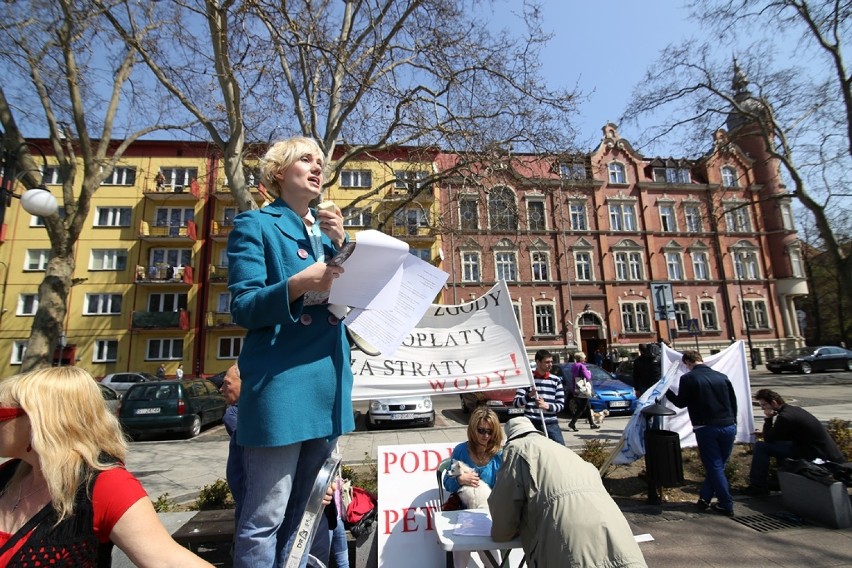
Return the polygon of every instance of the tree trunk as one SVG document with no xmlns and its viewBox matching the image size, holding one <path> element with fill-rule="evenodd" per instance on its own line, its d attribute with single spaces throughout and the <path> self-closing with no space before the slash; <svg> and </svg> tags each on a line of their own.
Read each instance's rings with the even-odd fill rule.
<svg viewBox="0 0 852 568">
<path fill-rule="evenodd" d="M 39 286 L 39 304 L 34 320 L 24 359 L 20 371 L 25 372 L 39 368 L 52 366 L 54 362 L 54 350 L 50 347 L 58 345 L 60 336 L 63 332 L 67 311 L 67 300 L 72 283 L 72 276 L 75 266 L 73 254 L 52 257 L 48 263 L 44 279 Z"/>
</svg>

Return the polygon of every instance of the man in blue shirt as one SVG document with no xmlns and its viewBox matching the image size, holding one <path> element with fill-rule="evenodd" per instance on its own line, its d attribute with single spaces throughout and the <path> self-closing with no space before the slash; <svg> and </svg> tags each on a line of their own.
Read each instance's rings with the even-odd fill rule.
<svg viewBox="0 0 852 568">
<path fill-rule="evenodd" d="M 525 408 L 525 415 L 539 431 L 547 433 L 548 438 L 564 445 L 564 438 L 558 424 L 557 415 L 564 409 L 564 392 L 561 378 L 550 373 L 553 363 L 553 359 L 549 351 L 542 349 L 537 352 L 535 356 L 536 367 L 534 373 L 535 388 L 529 387 L 523 387 L 518 389 L 513 403 L 515 407 Z M 542 424 L 542 414 L 544 419 Z"/>
</svg>

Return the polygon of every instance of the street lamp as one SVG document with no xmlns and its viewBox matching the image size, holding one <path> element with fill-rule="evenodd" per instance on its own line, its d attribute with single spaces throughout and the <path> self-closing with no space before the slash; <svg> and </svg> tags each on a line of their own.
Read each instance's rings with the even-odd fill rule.
<svg viewBox="0 0 852 568">
<path fill-rule="evenodd" d="M 33 215 L 44 217 L 52 215 L 58 211 L 58 204 L 56 198 L 42 184 L 35 188 L 27 190 L 21 195 L 15 194 L 15 184 L 21 174 L 26 172 L 18 172 L 18 152 L 25 146 L 37 151 L 43 160 L 42 181 L 47 165 L 47 159 L 43 151 L 37 146 L 29 142 L 22 142 L 15 150 L 4 149 L 0 166 L 2 170 L 2 178 L 0 182 L 0 226 L 4 224 L 6 208 L 12 204 L 12 198 L 20 199 L 25 211 Z"/>
<path fill-rule="evenodd" d="M 747 341 L 749 349 L 749 355 L 751 363 L 751 370 L 757 369 L 754 353 L 751 334 L 749 317 L 747 317 L 745 307 L 743 286 L 742 285 L 742 274 L 745 270 L 745 260 L 741 251 L 737 250 L 733 252 L 735 253 L 737 261 L 734 267 L 739 289 L 740 297 L 740 307 L 741 313 L 746 329 Z M 739 270 L 737 266 L 739 264 Z"/>
</svg>

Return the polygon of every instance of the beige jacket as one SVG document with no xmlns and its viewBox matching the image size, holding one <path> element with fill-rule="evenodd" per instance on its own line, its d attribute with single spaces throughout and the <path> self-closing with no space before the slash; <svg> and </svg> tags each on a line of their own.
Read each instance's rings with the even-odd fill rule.
<svg viewBox="0 0 852 568">
<path fill-rule="evenodd" d="M 499 542 L 508 541 L 520 533 L 528 567 L 535 568 L 575 567 L 580 568 L 637 568 L 647 566 L 626 519 L 605 489 L 597 470 L 569 449 L 536 433 L 531 433 L 519 439 L 511 440 L 504 449 L 504 460 L 488 502 L 493 519 L 492 538 Z"/>
</svg>

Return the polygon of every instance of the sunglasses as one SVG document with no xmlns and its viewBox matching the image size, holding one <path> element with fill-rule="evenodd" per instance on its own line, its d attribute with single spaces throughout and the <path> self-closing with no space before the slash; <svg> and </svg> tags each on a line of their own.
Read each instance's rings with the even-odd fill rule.
<svg viewBox="0 0 852 568">
<path fill-rule="evenodd" d="M 6 407 L 4 408 L 0 408 L 0 422 L 10 420 L 19 417 L 23 416 L 25 412 L 22 408 L 18 407 Z"/>
<path fill-rule="evenodd" d="M 479 428 L 476 429 L 476 430 L 478 434 L 483 435 L 491 436 L 493 432 L 491 429 Z"/>
</svg>

